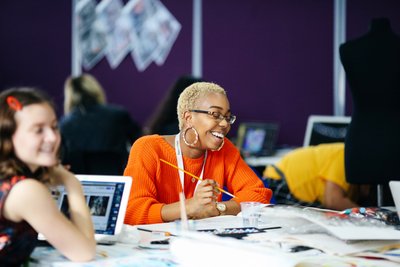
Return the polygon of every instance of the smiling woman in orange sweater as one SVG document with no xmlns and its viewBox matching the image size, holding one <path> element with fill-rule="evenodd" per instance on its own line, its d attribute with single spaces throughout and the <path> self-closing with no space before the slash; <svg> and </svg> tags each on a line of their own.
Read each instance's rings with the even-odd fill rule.
<svg viewBox="0 0 400 267">
<path fill-rule="evenodd" d="M 198 219 L 228 214 L 235 215 L 240 212 L 240 201 L 258 201 L 264 203 L 269 203 L 272 193 L 270 189 L 265 188 L 262 182 L 241 157 L 239 152 L 232 142 L 225 138 L 236 118 L 231 112 L 230 106 L 224 89 L 214 83 L 200 82 L 191 85 L 184 90 L 179 97 L 177 110 L 179 123 L 180 134 L 167 136 L 154 135 L 141 137 L 133 145 L 124 174 L 133 177 L 133 182 L 126 215 L 125 223 L 132 225 L 158 223 L 172 221 L 180 218 L 179 199 L 179 193 L 183 191 L 185 195 L 186 211 L 189 218 Z M 220 203 L 222 197 L 216 187 L 225 188 L 236 197 Z M 162 162 L 162 159 L 203 179 L 199 181 L 184 173 Z"/>
</svg>

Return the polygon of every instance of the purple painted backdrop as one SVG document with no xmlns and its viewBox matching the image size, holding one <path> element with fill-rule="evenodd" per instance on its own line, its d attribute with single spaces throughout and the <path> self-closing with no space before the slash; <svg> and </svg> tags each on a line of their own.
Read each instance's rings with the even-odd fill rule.
<svg viewBox="0 0 400 267">
<path fill-rule="evenodd" d="M 204 79 L 219 83 L 228 91 L 232 109 L 238 116 L 238 123 L 245 121 L 273 121 L 281 124 L 279 144 L 301 145 L 307 118 L 311 114 L 322 114 L 331 115 L 333 111 L 332 65 L 333 19 L 333 1 L 259 0 L 240 1 L 224 0 L 203 0 L 203 67 Z M 63 82 L 70 72 L 71 44 L 71 1 L 58 1 L 2 0 L 0 4 L 0 89 L 20 85 L 38 86 L 47 91 L 53 96 L 59 107 L 59 116 L 62 112 Z M 182 25 L 182 29 L 164 65 L 160 67 L 153 64 L 143 72 L 138 72 L 129 55 L 114 71 L 109 66 L 105 58 L 89 72 L 96 76 L 105 87 L 110 102 L 125 106 L 136 120 L 143 124 L 149 117 L 166 91 L 179 75 L 191 73 L 192 1 L 161 0 Z M 394 30 L 400 34 L 400 0 L 347 0 L 347 37 L 354 38 L 366 33 L 371 18 L 383 16 L 390 18 Z M 351 99 L 348 93 L 347 98 L 346 113 L 351 114 Z"/>
</svg>

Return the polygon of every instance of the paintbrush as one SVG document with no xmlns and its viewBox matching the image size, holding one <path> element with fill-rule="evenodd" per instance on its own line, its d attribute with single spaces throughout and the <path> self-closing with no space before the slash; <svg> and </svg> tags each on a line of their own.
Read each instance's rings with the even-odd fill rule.
<svg viewBox="0 0 400 267">
<path fill-rule="evenodd" d="M 185 170 L 180 168 L 169 162 L 162 159 L 160 159 L 160 161 L 169 165 L 174 168 L 184 172 L 185 173 L 194 178 L 200 181 L 202 181 L 203 180 L 199 177 Z M 234 198 L 236 198 L 237 197 L 227 191 L 221 188 L 217 187 L 216 187 L 219 191 L 228 195 Z"/>
</svg>

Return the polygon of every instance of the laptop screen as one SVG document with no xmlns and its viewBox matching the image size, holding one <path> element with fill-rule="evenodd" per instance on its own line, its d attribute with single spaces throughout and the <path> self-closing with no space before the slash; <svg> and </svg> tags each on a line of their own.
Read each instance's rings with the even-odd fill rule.
<svg viewBox="0 0 400 267">
<path fill-rule="evenodd" d="M 117 241 L 119 234 L 121 233 L 127 207 L 131 186 L 132 178 L 128 176 L 96 175 L 76 175 L 76 177 L 81 183 L 86 202 L 89 208 L 95 232 L 95 238 L 98 243 L 103 244 L 111 244 Z M 68 196 L 67 192 L 63 186 L 57 186 L 52 192 L 53 197 L 60 210 L 69 218 Z M 39 232 L 38 239 L 41 240 L 46 240 L 45 236 Z"/>
<path fill-rule="evenodd" d="M 392 196 L 397 213 L 400 219 L 400 181 L 389 181 L 389 184 Z"/>
<path fill-rule="evenodd" d="M 320 144 L 325 143 L 329 143 L 344 142 L 346 137 L 347 129 L 350 123 L 351 119 L 350 117 L 338 116 L 325 116 L 311 115 L 308 120 L 304 139 L 303 146 L 311 146 Z"/>
<path fill-rule="evenodd" d="M 94 227 L 96 234 L 114 235 L 115 233 L 116 225 L 124 189 L 125 183 L 121 182 L 86 181 L 81 181 L 82 186 L 86 200 L 90 210 Z M 63 187 L 59 187 L 59 197 L 57 198 L 57 202 L 60 209 L 67 217 L 69 217 L 68 210 L 69 210 L 67 198 L 67 193 Z"/>
<path fill-rule="evenodd" d="M 278 131 L 279 127 L 278 124 L 272 123 L 241 123 L 238 130 L 238 136 L 237 145 L 243 157 L 258 156 L 268 156 L 274 153 L 275 146 L 277 139 Z"/>
</svg>

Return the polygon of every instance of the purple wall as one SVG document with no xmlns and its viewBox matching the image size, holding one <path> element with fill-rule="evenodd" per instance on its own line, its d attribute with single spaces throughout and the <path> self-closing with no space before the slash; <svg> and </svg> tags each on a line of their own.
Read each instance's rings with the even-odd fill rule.
<svg viewBox="0 0 400 267">
<path fill-rule="evenodd" d="M 281 124 L 279 144 L 300 145 L 303 139 L 307 117 L 311 114 L 322 114 L 331 115 L 333 111 L 332 65 L 333 21 L 333 1 L 298 0 L 253 0 L 245 1 L 219 0 L 203 0 L 203 78 L 220 84 L 228 91 L 232 109 L 238 116 L 238 123 L 245 121 L 273 121 Z M 59 114 L 62 113 L 63 82 L 70 72 L 71 1 L 58 1 L 2 0 L 0 4 L 0 89 L 18 85 L 28 85 L 39 86 L 51 94 L 59 106 Z M 143 72 L 138 72 L 130 55 L 113 71 L 105 58 L 89 72 L 97 77 L 106 89 L 109 101 L 127 107 L 135 119 L 141 123 L 146 121 L 166 91 L 179 75 L 191 73 L 192 1 L 161 0 L 182 25 L 182 29 L 164 65 L 160 67 L 153 64 Z M 384 16 L 391 18 L 393 28 L 400 34 L 400 0 L 347 0 L 348 38 L 354 38 L 368 31 L 370 18 Z M 345 113 L 351 114 L 351 100 L 349 95 Z"/>
<path fill-rule="evenodd" d="M 70 16 L 71 6 L 70 1 L 52 1 L 48 0 L 38 1 L 32 1 L 26 0 L 20 1 L 6 0 L 0 2 L 0 90 L 13 86 L 37 86 L 50 93 L 59 104 L 62 99 L 62 88 L 65 79 L 70 72 L 70 63 L 71 59 L 70 46 L 71 27 Z M 59 106 L 60 110 L 63 108 Z"/>
<path fill-rule="evenodd" d="M 204 10 L 214 10 L 204 14 L 204 34 L 205 68 L 204 73 L 207 78 L 220 83 L 227 89 L 230 96 L 232 109 L 237 113 L 239 121 L 272 121 L 279 122 L 281 127 L 279 142 L 298 146 L 303 141 L 307 116 L 312 113 L 327 114 L 333 111 L 332 96 L 332 21 L 332 1 L 261 1 L 226 1 L 204 1 Z"/>
<path fill-rule="evenodd" d="M 369 0 L 367 1 L 363 0 L 348 0 L 348 6 L 347 4 L 348 14 L 352 15 L 347 17 L 347 39 L 349 40 L 357 38 L 365 34 L 369 31 L 370 22 L 372 18 L 386 17 L 390 19 L 393 31 L 400 35 L 400 1 L 392 0 L 384 0 L 380 1 L 376 0 Z M 352 100 L 349 87 L 347 88 L 346 103 L 346 114 L 351 114 Z"/>
</svg>

